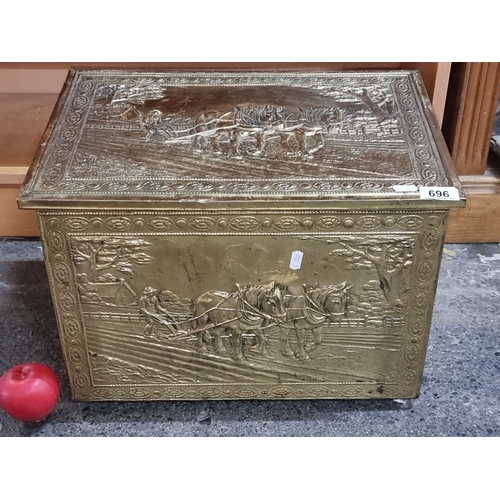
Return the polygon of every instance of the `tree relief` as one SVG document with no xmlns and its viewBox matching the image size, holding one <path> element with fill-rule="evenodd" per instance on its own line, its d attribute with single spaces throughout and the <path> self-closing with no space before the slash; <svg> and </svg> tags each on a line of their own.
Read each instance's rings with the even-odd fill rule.
<svg viewBox="0 0 500 500">
<path fill-rule="evenodd" d="M 134 276 L 133 267 L 137 265 L 144 265 L 154 260 L 145 251 L 153 244 L 143 239 L 138 238 L 103 236 L 102 238 L 95 239 L 84 236 L 74 236 L 72 240 L 71 250 L 73 255 L 73 261 L 77 264 L 86 269 L 85 274 L 90 282 L 102 282 L 117 281 L 112 274 L 102 272 L 108 270 L 115 269 L 128 276 Z"/>
</svg>

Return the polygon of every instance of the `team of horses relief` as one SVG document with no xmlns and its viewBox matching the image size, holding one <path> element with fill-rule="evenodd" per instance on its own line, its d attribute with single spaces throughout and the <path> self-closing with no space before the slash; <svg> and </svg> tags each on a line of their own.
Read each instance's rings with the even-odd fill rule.
<svg viewBox="0 0 500 500">
<path fill-rule="evenodd" d="M 306 332 L 312 331 L 314 342 L 307 349 L 310 353 L 321 345 L 323 326 L 343 316 L 346 309 L 348 294 L 351 287 L 346 282 L 336 285 L 308 286 L 303 284 L 303 294 L 293 295 L 286 286 L 274 281 L 266 285 L 253 285 L 241 286 L 235 283 L 235 292 L 207 291 L 193 301 L 184 299 L 184 310 L 179 314 L 173 311 L 181 311 L 179 298 L 170 290 L 159 291 L 147 286 L 139 302 L 141 316 L 147 322 L 143 334 L 152 337 L 157 326 L 169 329 L 174 339 L 179 338 L 196 337 L 196 349 L 201 353 L 212 351 L 221 355 L 230 354 L 236 361 L 244 361 L 242 345 L 243 336 L 255 335 L 255 343 L 251 348 L 252 352 L 262 355 L 266 354 L 266 334 L 270 328 L 277 327 L 281 330 L 281 351 L 284 356 L 291 357 L 295 356 L 302 360 L 310 359 L 305 346 Z M 228 354 L 222 339 L 224 335 L 229 336 L 231 348 Z M 298 349 L 295 353 L 290 345 L 290 335 L 295 336 Z"/>
<path fill-rule="evenodd" d="M 325 146 L 325 138 L 350 136 L 345 128 L 353 128 L 363 135 L 394 135 L 398 130 L 393 99 L 388 88 L 383 91 L 372 88 L 361 88 L 351 92 L 323 89 L 320 93 L 313 89 L 298 87 L 262 86 L 233 87 L 222 90 L 208 86 L 179 88 L 169 87 L 158 89 L 154 98 L 148 98 L 138 88 L 104 87 L 99 88 L 95 98 L 92 119 L 97 119 L 101 125 L 108 123 L 126 123 L 139 126 L 140 136 L 152 143 L 178 145 L 209 156 L 214 154 L 239 158 L 247 156 L 310 157 Z"/>
<path fill-rule="evenodd" d="M 160 383 L 236 383 L 253 380 L 262 382 L 279 379 L 290 382 L 301 380 L 378 380 L 383 372 L 392 377 L 396 373 L 412 266 L 414 241 L 407 236 L 372 235 L 370 239 L 344 236 L 332 238 L 305 236 L 301 240 L 254 235 L 252 239 L 204 238 L 186 235 L 182 241 L 166 235 L 149 239 L 143 236 L 74 234 L 71 238 L 71 249 L 88 350 L 96 383 L 145 383 L 153 381 Z M 288 258 L 299 242 L 307 258 L 298 271 L 289 268 Z"/>
</svg>

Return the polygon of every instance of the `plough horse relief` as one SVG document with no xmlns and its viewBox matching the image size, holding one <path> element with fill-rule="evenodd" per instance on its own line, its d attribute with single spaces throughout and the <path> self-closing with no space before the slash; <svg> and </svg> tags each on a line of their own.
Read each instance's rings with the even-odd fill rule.
<svg viewBox="0 0 500 500">
<path fill-rule="evenodd" d="M 307 351 L 311 352 L 320 347 L 322 342 L 323 326 L 331 321 L 339 319 L 344 316 L 347 308 L 348 292 L 352 287 L 345 282 L 339 285 L 311 286 L 303 285 L 304 294 L 297 296 L 290 295 L 285 298 L 285 305 L 287 313 L 286 320 L 280 325 L 282 333 L 281 339 L 282 349 L 282 354 L 287 357 L 291 357 L 295 355 L 302 360 L 310 359 Z M 291 330 L 295 331 L 298 347 L 298 353 L 294 353 L 289 342 L 289 335 Z M 305 349 L 305 340 L 308 329 L 313 333 L 314 343 L 310 349 Z"/>
<path fill-rule="evenodd" d="M 321 345 L 322 337 L 322 329 L 325 324 L 344 315 L 346 311 L 348 292 L 352 286 L 344 282 L 339 285 L 309 286 L 303 285 L 304 294 L 299 296 L 291 295 L 286 286 L 274 281 L 266 285 L 235 286 L 236 290 L 231 293 L 220 291 L 208 291 L 202 294 L 191 304 L 192 315 L 187 314 L 188 299 L 183 299 L 184 307 L 179 317 L 179 306 L 176 311 L 168 310 L 157 298 L 167 292 L 176 297 L 176 304 L 181 300 L 170 291 L 159 292 L 147 286 L 138 302 L 141 314 L 147 323 L 143 335 L 152 336 L 155 325 L 162 325 L 170 331 L 173 339 L 195 338 L 197 351 L 204 354 L 208 349 L 208 345 L 212 344 L 216 354 L 222 354 L 226 352 L 222 339 L 224 333 L 229 334 L 232 346 L 231 357 L 237 361 L 244 361 L 242 342 L 244 334 L 253 334 L 257 339 L 257 344 L 251 348 L 254 353 L 262 355 L 266 353 L 266 333 L 269 328 L 277 326 L 281 328 L 282 354 L 288 357 L 294 355 L 302 360 L 309 360 L 304 344 L 306 331 L 311 330 L 314 336 L 314 345 L 310 352 Z M 291 349 L 288 336 L 291 330 L 295 331 L 299 349 L 296 355 Z"/>
<path fill-rule="evenodd" d="M 271 105 L 253 106 L 237 106 L 227 111 L 211 110 L 198 114 L 191 125 L 179 128 L 172 125 L 171 116 L 165 115 L 158 109 L 150 109 L 131 102 L 127 109 L 118 116 L 126 120 L 138 120 L 142 129 L 147 132 L 147 139 L 158 137 L 166 143 L 177 143 L 186 144 L 195 151 L 217 153 L 240 157 L 244 154 L 263 155 L 270 141 L 276 141 L 284 154 L 295 156 L 300 156 L 313 154 L 324 146 L 324 135 L 330 132 L 331 127 L 336 126 L 340 127 L 342 123 L 342 111 L 336 107 L 285 107 Z M 241 147 L 243 139 L 249 141 L 247 149 L 243 150 Z M 253 150 L 251 146 L 252 140 L 254 144 Z"/>
</svg>

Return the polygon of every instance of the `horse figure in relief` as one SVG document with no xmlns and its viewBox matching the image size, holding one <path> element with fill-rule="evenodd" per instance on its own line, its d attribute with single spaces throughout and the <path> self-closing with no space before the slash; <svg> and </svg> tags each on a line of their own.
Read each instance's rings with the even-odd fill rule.
<svg viewBox="0 0 500 500">
<path fill-rule="evenodd" d="M 203 113 L 196 118 L 193 136 L 194 137 L 193 146 L 194 150 L 203 150 L 209 147 L 212 152 L 221 152 L 220 146 L 221 138 L 227 136 L 229 147 L 229 153 L 236 156 L 241 156 L 240 146 L 243 137 L 253 137 L 256 142 L 256 149 L 253 154 L 259 155 L 263 153 L 266 143 L 266 135 L 270 134 L 278 124 L 284 122 L 281 113 L 281 108 L 269 105 L 264 106 L 244 107 L 237 106 L 229 112 L 222 113 L 215 111 L 210 111 Z"/>
<path fill-rule="evenodd" d="M 282 334 L 280 339 L 282 348 L 282 353 L 286 358 L 295 356 L 302 360 L 310 360 L 308 352 L 312 352 L 322 344 L 323 327 L 326 323 L 344 316 L 347 306 L 348 292 L 352 286 L 344 282 L 338 285 L 309 286 L 303 285 L 304 294 L 299 296 L 289 295 L 285 296 L 285 305 L 287 312 L 286 321 L 280 325 Z M 291 329 L 295 331 L 299 351 L 295 354 L 290 345 L 289 336 Z M 313 332 L 314 342 L 312 347 L 306 349 L 305 341 L 307 329 Z"/>
<path fill-rule="evenodd" d="M 324 147 L 324 134 L 329 133 L 332 126 L 341 124 L 342 120 L 342 112 L 335 106 L 327 108 L 298 108 L 297 111 L 286 116 L 284 121 L 275 128 L 275 132 L 279 135 L 282 149 L 290 155 L 301 156 L 310 155 Z M 294 139 L 295 146 L 291 146 L 291 139 Z"/>
<path fill-rule="evenodd" d="M 232 357 L 237 361 L 243 361 L 242 341 L 243 333 L 248 332 L 254 333 L 257 338 L 257 345 L 252 348 L 257 354 L 264 354 L 266 341 L 265 334 L 265 329 L 275 323 L 279 324 L 284 322 L 287 314 L 284 304 L 284 294 L 286 287 L 274 281 L 267 285 L 251 285 L 243 287 L 236 285 L 236 292 L 230 293 L 219 291 L 209 291 L 202 294 L 196 299 L 194 307 L 194 321 L 197 333 L 197 349 L 200 353 L 207 349 L 205 338 L 207 333 L 213 335 L 215 351 L 223 354 L 225 350 L 222 340 L 222 333 L 227 330 L 231 334 L 232 346 Z"/>
</svg>

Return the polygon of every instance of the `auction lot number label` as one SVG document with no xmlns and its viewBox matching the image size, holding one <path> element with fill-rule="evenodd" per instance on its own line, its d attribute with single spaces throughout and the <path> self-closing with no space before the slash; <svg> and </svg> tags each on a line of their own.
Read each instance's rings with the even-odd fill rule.
<svg viewBox="0 0 500 500">
<path fill-rule="evenodd" d="M 460 200 L 460 195 L 458 189 L 454 187 L 420 187 L 420 198 L 428 200 L 439 200 L 443 201 L 452 200 Z"/>
</svg>

